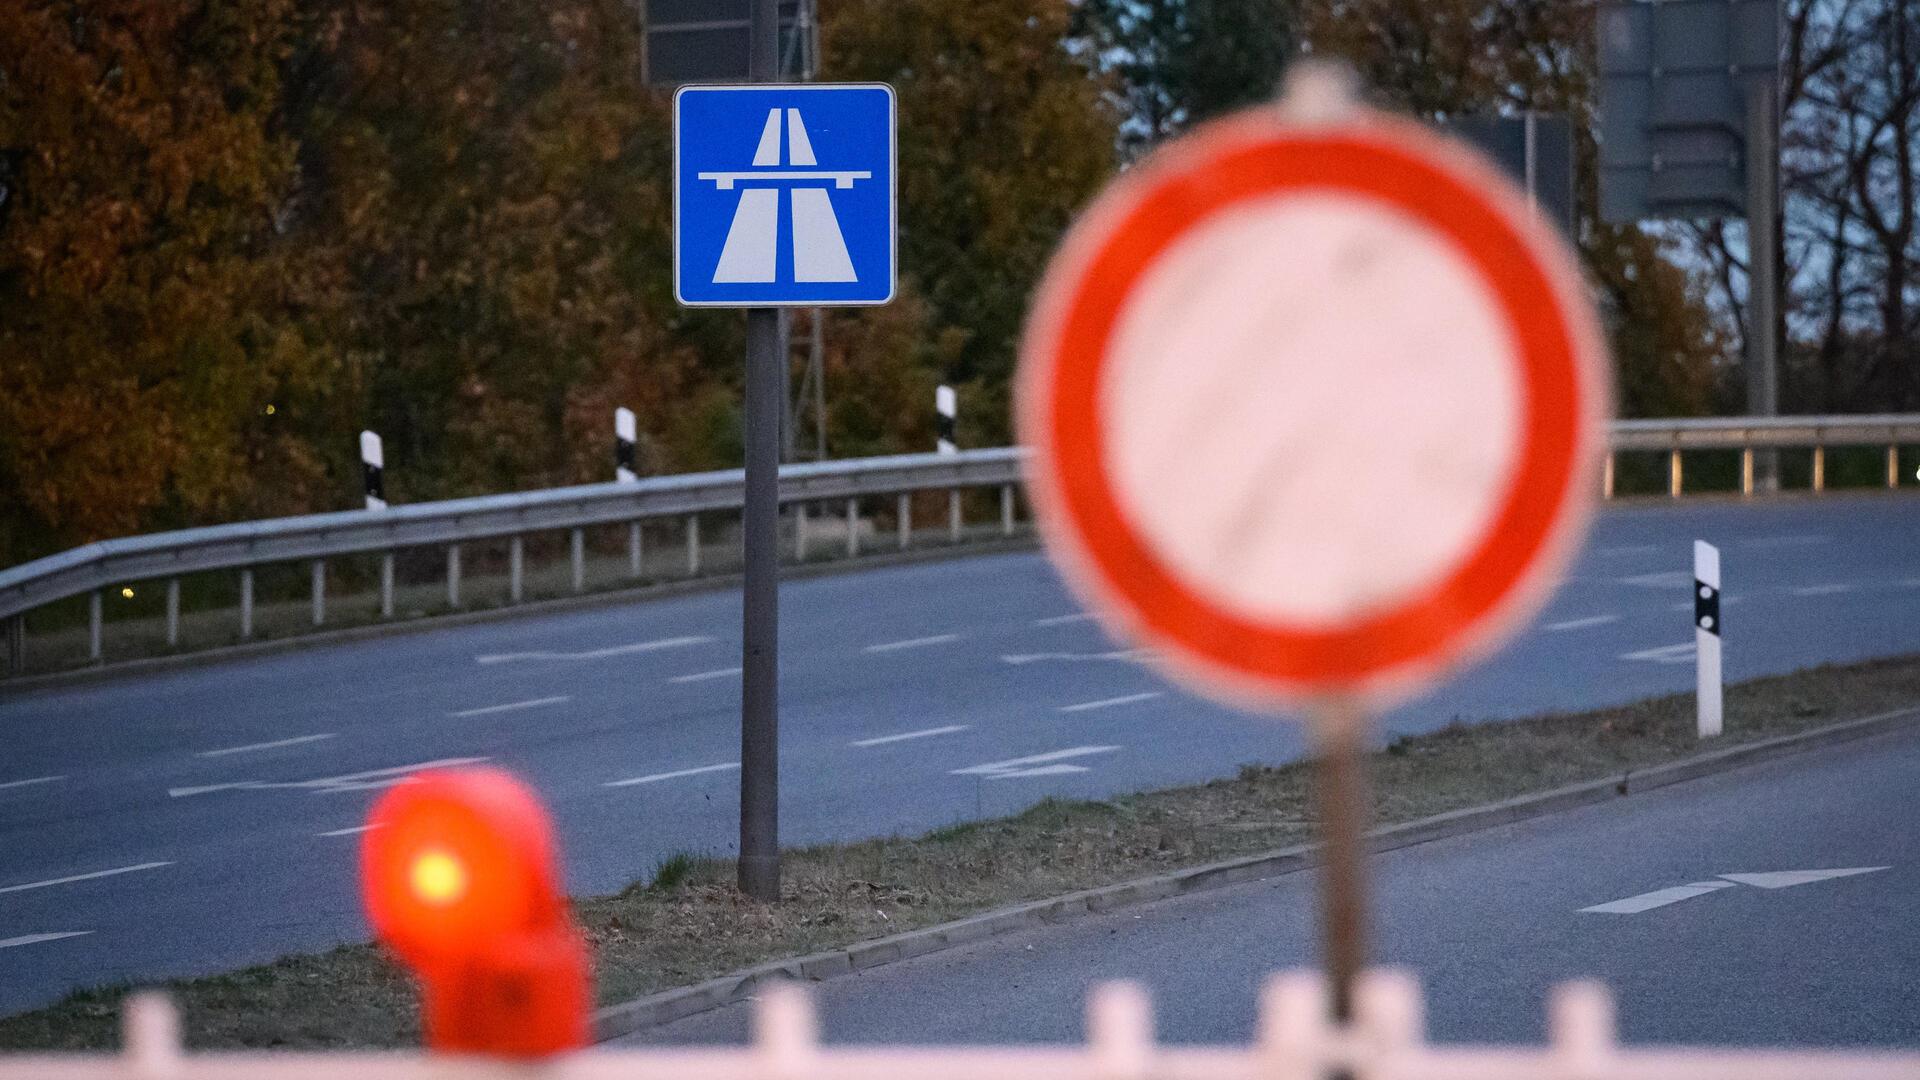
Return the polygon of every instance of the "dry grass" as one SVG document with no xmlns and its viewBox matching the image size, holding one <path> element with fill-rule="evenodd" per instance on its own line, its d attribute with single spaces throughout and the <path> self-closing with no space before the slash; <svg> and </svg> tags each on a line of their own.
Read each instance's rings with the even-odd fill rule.
<svg viewBox="0 0 1920 1080">
<path fill-rule="evenodd" d="M 1311 770 L 1295 766 L 1246 768 L 1234 779 L 1095 802 L 1045 802 L 1015 817 L 949 827 L 921 836 L 815 847 L 787 853 L 784 900 L 774 907 L 747 901 L 731 887 L 731 864 L 682 856 L 665 860 L 652 881 L 577 904 L 595 951 L 599 998 L 610 1003 L 770 960 L 832 948 L 1009 904 L 1298 843 L 1311 835 Z M 1616 708 L 1490 724 L 1457 725 L 1433 734 L 1397 739 L 1373 757 L 1375 821 L 1393 823 L 1580 781 L 1612 776 L 1695 753 L 1691 695 L 1678 695 Z M 412 990 L 405 976 L 367 946 L 354 946 L 208 978 L 179 981 L 168 986 L 184 1009 L 190 1043 L 207 1047 L 388 1046 L 418 1041 Z M 1900 658 L 1763 679 L 1728 690 L 1725 745 L 1761 739 L 1920 703 L 1920 658 Z M 0 1021 L 0 1048 L 112 1046 L 120 987 L 77 993 L 55 1006 Z"/>
</svg>

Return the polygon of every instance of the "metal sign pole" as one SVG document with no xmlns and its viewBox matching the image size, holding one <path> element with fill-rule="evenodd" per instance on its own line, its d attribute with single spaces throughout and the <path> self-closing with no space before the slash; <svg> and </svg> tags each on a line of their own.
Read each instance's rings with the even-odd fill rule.
<svg viewBox="0 0 1920 1080">
<path fill-rule="evenodd" d="M 1777 83 L 1771 71 L 1765 77 L 1751 76 L 1747 86 L 1747 224 L 1749 240 L 1748 414 L 1758 417 L 1778 416 L 1779 236 Z M 1754 453 L 1754 490 L 1773 493 L 1779 489 L 1778 450 L 1761 448 Z"/>
<path fill-rule="evenodd" d="M 1347 700 L 1324 704 L 1314 726 L 1319 736 L 1315 766 L 1315 795 L 1321 821 L 1322 844 L 1321 883 L 1323 954 L 1334 1024 L 1344 1026 L 1353 1020 L 1353 988 L 1365 964 L 1365 913 L 1367 900 L 1364 839 L 1371 807 L 1363 744 L 1366 722 L 1359 708 Z"/>
<path fill-rule="evenodd" d="M 745 462 L 743 521 L 744 552 L 740 840 L 737 884 L 745 895 L 763 902 L 778 901 L 780 889 L 778 820 L 778 471 L 780 461 L 785 351 L 778 308 L 754 308 L 747 311 L 744 436 Z M 753 0 L 753 36 L 750 73 L 753 81 L 772 81 L 777 73 L 777 0 Z"/>
</svg>

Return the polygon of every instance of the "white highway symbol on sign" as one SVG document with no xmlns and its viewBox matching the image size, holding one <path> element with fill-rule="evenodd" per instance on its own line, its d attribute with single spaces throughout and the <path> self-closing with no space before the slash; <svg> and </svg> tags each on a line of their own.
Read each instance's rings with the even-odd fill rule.
<svg viewBox="0 0 1920 1080">
<path fill-rule="evenodd" d="M 1580 909 L 1581 913 L 1632 915 L 1725 889 L 1743 885 L 1767 889 L 1780 889 L 1885 870 L 1887 866 L 1727 874 L 1719 875 L 1719 880 L 1698 882 L 1666 888 Z"/>
<path fill-rule="evenodd" d="M 824 181 L 839 189 L 850 189 L 855 182 L 873 178 L 870 170 L 825 171 L 782 169 L 783 165 L 809 167 L 818 165 L 800 109 L 784 108 L 787 155 L 782 156 L 782 108 L 770 109 L 752 161 L 753 169 L 736 171 L 700 171 L 697 178 L 715 183 L 718 190 L 733 190 L 741 180 Z M 715 283 L 776 282 L 779 187 L 743 188 L 713 279 Z M 842 232 L 825 187 L 799 186 L 789 187 L 794 235 L 794 280 L 798 282 L 850 282 L 858 280 Z"/>
</svg>

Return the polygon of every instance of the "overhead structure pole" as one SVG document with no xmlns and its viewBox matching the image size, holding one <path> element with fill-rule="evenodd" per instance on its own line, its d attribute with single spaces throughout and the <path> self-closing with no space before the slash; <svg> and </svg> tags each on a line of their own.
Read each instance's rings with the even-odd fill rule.
<svg viewBox="0 0 1920 1080">
<path fill-rule="evenodd" d="M 1748 414 L 1758 417 L 1778 416 L 1778 360 L 1780 317 L 1780 248 L 1778 84 L 1776 75 L 1770 71 L 1764 76 L 1751 76 L 1747 85 L 1747 225 L 1749 241 L 1749 291 L 1747 344 Z M 1754 490 L 1763 494 L 1779 491 L 1779 458 L 1777 449 L 1765 448 L 1754 452 Z"/>
</svg>

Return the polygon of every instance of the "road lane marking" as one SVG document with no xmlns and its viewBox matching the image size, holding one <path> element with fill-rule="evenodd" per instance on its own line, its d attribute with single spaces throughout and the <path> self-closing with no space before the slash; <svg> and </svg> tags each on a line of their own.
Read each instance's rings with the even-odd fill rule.
<svg viewBox="0 0 1920 1080">
<path fill-rule="evenodd" d="M 0 887 L 0 894 L 24 891 L 160 868 L 173 865 L 173 862 L 157 861 L 58 878 Z"/>
<path fill-rule="evenodd" d="M 71 931 L 63 932 L 38 933 L 4 939 L 0 939 L 0 949 L 20 947 L 92 934 L 94 931 Z"/>
<path fill-rule="evenodd" d="M 175 798 L 232 790 L 309 790 L 316 794 L 328 794 L 390 787 L 405 782 L 413 772 L 437 768 L 455 768 L 487 761 L 486 756 L 438 759 L 406 765 L 301 781 L 285 782 L 268 782 L 249 780 L 168 789 L 169 796 Z"/>
<path fill-rule="evenodd" d="M 1075 747 L 1019 758 L 952 770 L 951 775 L 976 775 L 988 779 L 1006 779 L 1083 772 L 1088 771 L 1087 767 L 1063 763 L 1070 759 L 1108 753 L 1121 750 L 1119 745 Z"/>
<path fill-rule="evenodd" d="M 1614 614 L 1607 614 L 1574 619 L 1547 624 L 1544 629 L 1554 632 L 1570 631 L 1608 624 L 1619 621 L 1621 616 Z"/>
<path fill-rule="evenodd" d="M 5 782 L 0 782 L 0 790 L 24 787 L 62 781 L 69 778 L 65 775 L 52 775 Z"/>
<path fill-rule="evenodd" d="M 1095 617 L 1088 611 L 1033 620 L 1033 625 L 1039 627 L 1047 627 L 1089 621 Z"/>
<path fill-rule="evenodd" d="M 1597 550 L 1597 554 L 1604 556 L 1611 556 L 1649 554 L 1666 550 L 1665 545 L 1648 544 L 1604 547 Z"/>
<path fill-rule="evenodd" d="M 334 733 L 320 733 L 266 742 L 236 746 L 199 752 L 196 756 L 204 758 L 211 758 L 298 745 L 327 740 L 338 736 Z"/>
<path fill-rule="evenodd" d="M 1722 592 L 1720 599 L 1720 604 L 1723 608 L 1742 603 L 1746 597 L 1739 595 L 1732 595 Z M 1695 601 L 1690 600 L 1669 605 L 1669 610 L 1676 611 L 1694 611 Z"/>
<path fill-rule="evenodd" d="M 1890 866 L 1873 866 L 1852 868 L 1732 874 L 1723 874 L 1718 876 L 1728 881 L 1766 889 L 1780 889 L 1827 880 L 1876 872 L 1886 870 Z"/>
<path fill-rule="evenodd" d="M 1904 588 L 1920 588 L 1920 577 L 1904 579 L 1898 583 L 1898 586 Z"/>
<path fill-rule="evenodd" d="M 1627 915 L 1636 914 L 1714 892 L 1720 889 L 1735 887 L 1733 882 L 1716 881 L 1695 883 L 1657 890 L 1610 902 L 1578 909 L 1582 913 L 1620 914 Z"/>
<path fill-rule="evenodd" d="M 969 730 L 971 725 L 957 724 L 853 741 L 848 744 L 853 747 L 868 747 L 953 733 Z"/>
<path fill-rule="evenodd" d="M 1856 591 L 1858 586 L 1846 583 L 1827 583 L 1811 586 L 1797 587 L 1790 590 L 1792 595 L 1807 597 L 1832 595 Z"/>
<path fill-rule="evenodd" d="M 589 660 L 643 653 L 710 643 L 717 639 L 709 636 L 681 636 L 578 652 L 539 651 L 515 653 L 481 655 L 474 657 L 477 663 L 487 665 L 521 661 L 556 660 Z"/>
<path fill-rule="evenodd" d="M 948 643 L 959 640 L 962 635 L 955 633 L 951 633 L 920 638 L 868 645 L 863 648 L 864 653 L 878 653 L 910 649 Z"/>
<path fill-rule="evenodd" d="M 638 777 L 608 782 L 603 785 L 609 787 L 620 787 L 652 783 L 672 779 L 717 772 L 738 770 L 741 765 L 737 762 L 724 763 Z"/>
<path fill-rule="evenodd" d="M 1080 661 L 1142 662 L 1153 657 L 1152 651 L 1147 649 L 1127 649 L 1093 653 L 1078 653 L 1056 652 L 1002 655 L 1001 660 L 1005 663 L 1016 666 L 1045 661 L 1060 661 L 1065 662 Z"/>
<path fill-rule="evenodd" d="M 1058 707 L 1056 711 L 1063 713 L 1071 713 L 1101 709 L 1150 700 L 1163 696 L 1162 692 L 1146 692 L 1112 698 L 1080 703 Z"/>
<path fill-rule="evenodd" d="M 1807 546 L 1827 543 L 1831 540 L 1828 535 L 1814 534 L 1794 534 L 1775 537 L 1767 537 L 1735 541 L 1740 546 L 1765 548 L 1772 547 Z"/>
<path fill-rule="evenodd" d="M 1619 584 L 1658 589 L 1676 588 L 1683 589 L 1691 586 L 1693 582 L 1692 571 L 1675 570 L 1639 575 L 1618 579 Z"/>
<path fill-rule="evenodd" d="M 666 681 L 670 683 L 683 684 L 741 675 L 744 670 L 740 667 L 725 668 L 671 677 Z"/>
<path fill-rule="evenodd" d="M 323 832 L 315 835 L 321 837 L 337 837 L 362 834 L 381 827 L 379 824 L 365 824 L 363 825 Z"/>
<path fill-rule="evenodd" d="M 564 703 L 572 699 L 568 696 L 553 696 L 498 705 L 474 708 L 449 713 L 449 717 L 462 718 L 493 714 Z"/>
<path fill-rule="evenodd" d="M 1618 659 L 1626 661 L 1642 661 L 1668 665 L 1688 663 L 1695 659 L 1697 647 L 1695 641 L 1678 644 L 1656 647 L 1619 654 Z"/>
</svg>

